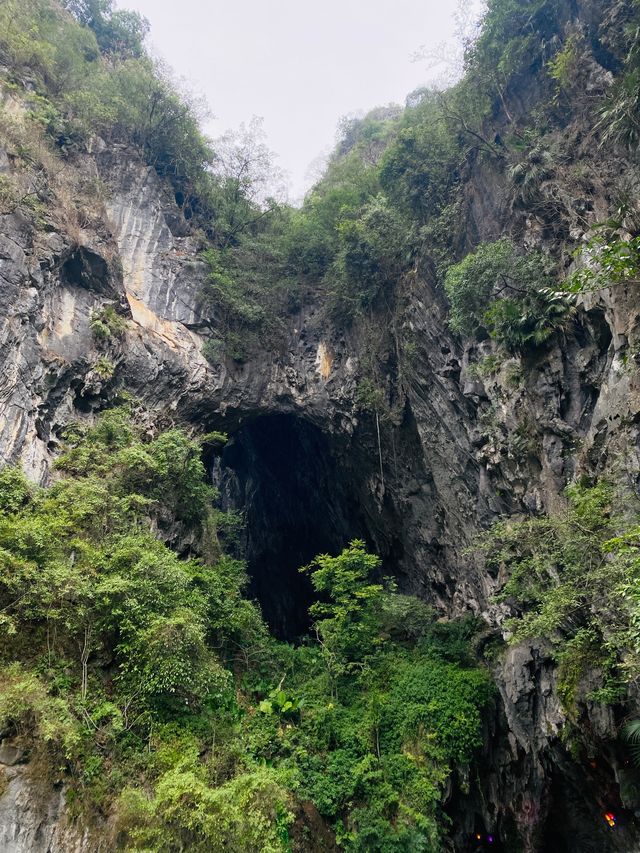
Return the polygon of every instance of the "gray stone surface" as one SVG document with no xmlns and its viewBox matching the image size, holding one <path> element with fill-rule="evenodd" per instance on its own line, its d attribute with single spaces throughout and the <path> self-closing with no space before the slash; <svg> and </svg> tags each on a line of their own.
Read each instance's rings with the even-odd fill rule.
<svg viewBox="0 0 640 853">
<path fill-rule="evenodd" d="M 17 766 L 8 768 L 0 768 L 0 772 L 4 777 L 0 799 L 0 852 L 5 853 L 89 853 L 97 853 L 108 848 L 105 843 L 91 841 L 87 832 L 68 824 L 65 817 L 64 792 L 62 787 L 52 790 L 50 786 L 33 778 L 28 767 Z"/>
<path fill-rule="evenodd" d="M 0 764 L 12 766 L 22 761 L 24 757 L 24 750 L 17 746 L 5 740 L 0 743 Z"/>
</svg>

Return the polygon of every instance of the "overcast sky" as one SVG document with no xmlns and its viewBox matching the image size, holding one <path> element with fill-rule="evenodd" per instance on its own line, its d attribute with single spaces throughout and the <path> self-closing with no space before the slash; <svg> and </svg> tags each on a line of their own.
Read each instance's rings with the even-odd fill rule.
<svg viewBox="0 0 640 853">
<path fill-rule="evenodd" d="M 411 57 L 422 46 L 434 46 L 454 38 L 455 0 L 248 0 L 119 0 L 118 5 L 140 11 L 151 23 L 149 43 L 153 53 L 162 56 L 195 92 L 204 95 L 215 118 L 207 123 L 204 130 L 214 137 L 256 116 L 263 116 L 268 145 L 278 156 L 278 165 L 288 173 L 292 201 L 300 197 L 313 181 L 313 163 L 334 144 L 337 122 L 342 116 L 391 102 L 403 103 L 407 94 L 436 75 L 426 61 L 414 62 Z"/>
</svg>

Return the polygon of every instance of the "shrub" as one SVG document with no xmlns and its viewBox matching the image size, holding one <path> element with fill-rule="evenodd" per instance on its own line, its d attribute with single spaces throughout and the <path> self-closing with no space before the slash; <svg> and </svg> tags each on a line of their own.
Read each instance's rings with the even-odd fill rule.
<svg viewBox="0 0 640 853">
<path fill-rule="evenodd" d="M 356 218 L 346 218 L 338 225 L 339 245 L 331 273 L 331 298 L 334 310 L 343 317 L 349 319 L 370 308 L 397 283 L 407 263 L 406 228 L 397 210 L 390 206 L 386 198 L 380 195 L 367 203 Z"/>
<path fill-rule="evenodd" d="M 127 327 L 126 320 L 117 313 L 113 306 L 109 305 L 105 305 L 98 311 L 93 313 L 90 322 L 90 327 L 95 338 L 99 341 L 105 341 L 113 337 L 119 338 L 123 336 Z"/>
<path fill-rule="evenodd" d="M 73 715 L 67 703 L 61 698 L 56 698 L 49 695 L 47 688 L 33 672 L 26 670 L 17 662 L 0 670 L 0 729 L 4 732 L 13 732 L 36 741 L 40 741 L 56 750 L 65 758 L 70 759 L 77 753 L 82 734 L 80 725 Z"/>
<path fill-rule="evenodd" d="M 562 289 L 571 294 L 594 291 L 621 284 L 631 284 L 640 282 L 640 236 L 630 237 L 621 233 L 622 229 L 604 226 L 597 232 L 579 252 L 578 259 L 581 263 L 580 267 L 567 278 Z"/>
<path fill-rule="evenodd" d="M 217 787 L 208 784 L 196 757 L 185 760 L 162 776 L 156 786 L 154 797 L 148 800 L 141 791 L 127 789 L 119 799 L 120 825 L 128 829 L 129 850 L 160 851 L 178 845 L 202 853 L 285 853 L 289 849 L 288 828 L 293 821 L 290 805 L 290 796 L 282 783 L 282 777 L 270 768 L 254 768 Z"/>
<path fill-rule="evenodd" d="M 102 355 L 93 365 L 93 369 L 100 379 L 106 381 L 112 378 L 115 372 L 115 364 L 108 358 Z"/>
<path fill-rule="evenodd" d="M 542 343 L 564 323 L 569 306 L 553 285 L 552 264 L 539 253 L 532 252 L 521 256 L 509 238 L 502 238 L 496 242 L 482 244 L 459 263 L 449 268 L 445 280 L 445 288 L 451 304 L 450 325 L 459 334 L 470 335 L 487 332 L 511 353 Z"/>
<path fill-rule="evenodd" d="M 622 71 L 605 97 L 597 126 L 602 135 L 602 142 L 606 144 L 623 145 L 630 152 L 636 152 L 640 139 L 640 17 L 637 5 L 633 3 L 620 7 L 616 10 L 619 15 L 622 7 L 627 16 L 623 15 L 624 25 L 617 34 L 615 49 L 624 51 L 623 66 Z"/>
<path fill-rule="evenodd" d="M 485 540 L 483 546 L 490 564 L 501 567 L 509 575 L 500 593 L 500 600 L 514 604 L 521 612 L 508 623 L 514 643 L 523 639 L 542 637 L 552 645 L 559 664 L 560 694 L 570 713 L 574 715 L 580 679 L 589 671 L 600 671 L 601 687 L 591 698 L 610 701 L 620 698 L 622 688 L 637 677 L 640 648 L 638 580 L 640 567 L 636 544 L 640 516 L 627 496 L 618 496 L 610 483 L 603 481 L 595 485 L 577 483 L 567 489 L 568 511 L 532 519 L 498 522 Z"/>
<path fill-rule="evenodd" d="M 454 134 L 449 131 L 438 97 L 434 94 L 429 94 L 413 109 L 407 110 L 396 137 L 385 152 L 380 166 L 380 184 L 387 196 L 402 209 L 421 222 L 438 215 L 450 200 L 457 181 L 457 160 L 460 154 L 460 149 Z"/>
<path fill-rule="evenodd" d="M 102 51 L 119 57 L 140 56 L 143 52 L 142 43 L 149 29 L 148 21 L 138 13 L 130 10 L 114 10 L 112 0 L 63 0 L 63 4 L 76 18 L 80 23 L 92 30 Z"/>
</svg>

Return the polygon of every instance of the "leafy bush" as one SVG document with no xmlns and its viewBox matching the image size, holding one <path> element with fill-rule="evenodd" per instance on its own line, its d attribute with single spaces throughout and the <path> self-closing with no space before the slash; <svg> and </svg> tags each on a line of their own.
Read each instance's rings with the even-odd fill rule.
<svg viewBox="0 0 640 853">
<path fill-rule="evenodd" d="M 55 95 L 86 83 L 82 76 L 89 74 L 96 65 L 99 54 L 98 46 L 92 33 L 78 25 L 56 4 L 43 0 L 6 0 L 0 8 L 0 54 L 5 64 L 15 71 L 27 66 L 36 74 L 40 76 L 44 86 Z"/>
<path fill-rule="evenodd" d="M 435 812 L 442 785 L 452 765 L 468 763 L 479 745 L 480 713 L 493 694 L 485 672 L 468 666 L 468 634 L 454 626 L 434 626 L 432 612 L 420 601 L 396 594 L 392 583 L 374 581 L 380 570 L 380 560 L 367 552 L 362 541 L 354 541 L 338 556 L 321 555 L 306 569 L 322 599 L 311 607 L 320 644 L 319 655 L 311 649 L 300 649 L 300 676 L 293 675 L 289 690 L 302 697 L 299 723 L 288 735 L 289 748 L 297 751 L 305 789 L 324 815 L 338 819 L 338 838 L 348 851 L 412 849 L 420 852 L 438 849 L 441 830 Z"/>
<path fill-rule="evenodd" d="M 92 30 L 102 51 L 107 54 L 123 57 L 139 57 L 143 52 L 142 43 L 149 29 L 148 21 L 137 12 L 113 8 L 113 0 L 63 0 L 63 4 L 76 18 L 79 22 Z"/>
<path fill-rule="evenodd" d="M 576 76 L 576 71 L 579 59 L 579 50 L 585 51 L 585 47 L 580 40 L 575 34 L 567 38 L 562 47 L 547 64 L 547 68 L 550 76 L 557 84 L 560 89 L 569 89 Z"/>
<path fill-rule="evenodd" d="M 476 39 L 468 44 L 465 59 L 466 76 L 460 87 L 467 100 L 474 97 L 478 102 L 475 108 L 467 108 L 471 117 L 476 113 L 472 128 L 479 130 L 483 117 L 501 109 L 512 122 L 507 97 L 508 85 L 522 73 L 541 66 L 545 55 L 545 45 L 561 30 L 562 10 L 549 0 L 489 0 Z"/>
<path fill-rule="evenodd" d="M 437 95 L 433 94 L 422 99 L 417 107 L 407 110 L 396 136 L 385 152 L 380 166 L 380 184 L 390 199 L 420 222 L 439 213 L 451 199 L 457 180 L 457 171 L 460 148 L 455 137 L 450 131 Z"/>
<path fill-rule="evenodd" d="M 205 167 L 212 160 L 212 150 L 200 131 L 197 105 L 176 87 L 169 74 L 161 65 L 144 56 L 138 59 L 128 59 L 119 63 L 112 69 L 101 66 L 91 78 L 90 83 L 65 93 L 64 104 L 70 119 L 78 128 L 81 133 L 96 132 L 108 138 L 128 142 L 136 146 L 148 162 L 162 175 L 167 175 L 182 192 L 194 192 L 203 178 Z"/>
<path fill-rule="evenodd" d="M 250 326 L 259 325 L 264 318 L 264 312 L 262 306 L 253 301 L 247 291 L 246 284 L 241 278 L 236 276 L 231 268 L 232 260 L 229 254 L 215 249 L 208 249 L 202 256 L 209 268 L 206 290 L 207 295 L 211 302 L 214 310 L 221 318 L 224 328 L 235 322 Z"/>
<path fill-rule="evenodd" d="M 123 336 L 127 326 L 126 320 L 117 313 L 113 306 L 109 305 L 105 305 L 98 311 L 93 313 L 91 318 L 90 325 L 91 330 L 97 341 L 105 341 L 113 337 L 118 338 Z"/>
<path fill-rule="evenodd" d="M 110 359 L 105 356 L 101 356 L 92 366 L 93 371 L 103 380 L 108 380 L 112 378 L 115 372 L 115 364 Z"/>
<path fill-rule="evenodd" d="M 323 276 L 328 270 L 340 246 L 340 227 L 342 223 L 356 218 L 368 201 L 376 196 L 380 189 L 377 167 L 363 160 L 357 146 L 342 157 L 334 159 L 326 173 L 307 195 L 301 212 L 293 212 L 289 226 L 284 236 L 284 244 L 289 264 L 293 271 L 308 276 Z"/>
<path fill-rule="evenodd" d="M 480 670 L 465 671 L 455 664 L 432 659 L 402 663 L 392 682 L 389 698 L 382 711 L 382 727 L 386 729 L 386 736 L 381 743 L 400 749 L 402 745 L 415 740 L 432 738 L 431 750 L 442 750 L 443 760 L 461 764 L 466 763 L 481 744 L 480 729 L 480 708 L 488 702 L 491 692 L 485 673 Z"/>
<path fill-rule="evenodd" d="M 630 4 L 619 4 L 616 10 L 618 16 L 623 10 L 623 25 L 614 36 L 617 44 L 611 45 L 615 51 L 624 51 L 622 71 L 607 94 L 601 110 L 600 119 L 597 126 L 601 131 L 603 144 L 624 145 L 629 152 L 637 151 L 640 138 L 640 15 L 636 3 Z"/>
<path fill-rule="evenodd" d="M 10 179 L 4 175 L 0 175 L 0 214 L 13 212 L 18 203 L 18 198 L 15 187 Z"/>
<path fill-rule="evenodd" d="M 604 226 L 596 233 L 580 251 L 578 258 L 581 264 L 577 270 L 569 276 L 563 284 L 564 290 L 571 294 L 594 291 L 621 284 L 632 284 L 640 282 L 640 236 L 631 237 L 621 234 L 621 228 Z"/>
<path fill-rule="evenodd" d="M 210 786 L 195 755 L 186 759 L 159 778 L 153 799 L 148 800 L 141 791 L 128 789 L 123 792 L 119 804 L 119 821 L 121 829 L 128 829 L 129 849 L 150 851 L 185 848 L 203 853 L 279 853 L 288 849 L 288 828 L 294 819 L 290 809 L 290 796 L 283 784 L 282 776 L 267 767 L 255 768 L 219 786 Z"/>
<path fill-rule="evenodd" d="M 568 309 L 567 303 L 553 286 L 554 280 L 549 261 L 539 253 L 532 252 L 521 256 L 509 238 L 502 238 L 496 242 L 483 244 L 446 272 L 445 288 L 451 304 L 450 326 L 457 332 L 466 335 L 475 335 L 484 330 L 511 353 L 544 342 L 564 323 Z"/>
<path fill-rule="evenodd" d="M 640 598 L 637 594 L 640 565 L 636 547 L 639 521 L 637 510 L 630 511 L 628 496 L 619 498 L 610 484 L 603 481 L 595 485 L 575 484 L 567 489 L 568 510 L 553 515 L 521 521 L 504 521 L 495 525 L 483 544 L 489 562 L 506 570 L 508 578 L 500 594 L 500 600 L 516 605 L 521 612 L 508 623 L 514 642 L 527 638 L 541 637 L 552 643 L 559 663 L 560 693 L 569 711 L 574 714 L 579 682 L 587 671 L 601 670 L 601 687 L 593 698 L 610 701 L 620 698 L 624 685 L 637 677 L 640 648 Z"/>
<path fill-rule="evenodd" d="M 50 696 L 47 688 L 34 672 L 26 670 L 15 662 L 1 669 L 0 690 L 0 728 L 4 731 L 14 731 L 21 735 L 38 740 L 59 752 L 62 758 L 70 758 L 76 754 L 81 738 L 81 731 L 79 723 L 70 712 L 68 705 L 63 699 Z"/>
<path fill-rule="evenodd" d="M 378 298 L 388 292 L 398 282 L 407 262 L 405 226 L 398 212 L 391 207 L 384 196 L 377 196 L 362 208 L 357 218 L 346 218 L 338 225 L 339 243 L 333 267 L 330 275 L 333 306 L 340 315 L 351 318 L 360 312 L 373 306 Z"/>
</svg>

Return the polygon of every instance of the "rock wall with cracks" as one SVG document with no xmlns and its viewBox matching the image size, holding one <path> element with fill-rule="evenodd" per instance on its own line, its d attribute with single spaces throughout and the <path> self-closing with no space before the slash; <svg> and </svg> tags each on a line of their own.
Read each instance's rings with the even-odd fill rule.
<svg viewBox="0 0 640 853">
<path fill-rule="evenodd" d="M 200 430 L 228 430 L 238 458 L 221 474 L 229 501 L 247 502 L 264 457 L 248 465 L 257 445 L 246 437 L 271 418 L 289 418 L 299 432 L 315 430 L 321 441 L 301 461 L 319 482 L 325 474 L 313 459 L 326 452 L 335 482 L 336 520 L 326 537 L 360 535 L 379 552 L 403 589 L 430 600 L 443 617 L 473 612 L 488 622 L 483 642 L 500 632 L 506 609 L 490 601 L 497 583 L 473 553 L 474 535 L 500 513 L 561 506 L 564 483 L 577 472 L 602 470 L 616 457 L 632 479 L 640 477 L 638 375 L 627 359 L 638 338 L 639 301 L 631 289 L 612 289 L 579 305 L 570 331 L 528 361 L 517 389 L 510 383 L 508 362 L 487 381 L 470 376 L 469 366 L 490 344 L 460 344 L 447 331 L 446 306 L 428 271 L 417 270 L 404 284 L 398 321 L 411 330 L 416 351 L 400 382 L 391 340 L 382 363 L 383 380 L 394 403 L 381 421 L 357 407 L 364 330 L 334 328 L 313 298 L 287 320 L 286 339 L 277 352 L 261 352 L 241 366 L 229 360 L 213 366 L 201 355 L 205 319 L 199 297 L 204 272 L 190 228 L 166 186 L 127 149 L 97 147 L 77 165 L 105 179 L 111 190 L 98 225 L 72 237 L 52 218 L 44 232 L 18 212 L 0 217 L 0 453 L 4 462 L 20 462 L 35 481 L 46 482 L 63 427 L 74 419 L 89 419 L 126 389 L 157 424 L 180 421 Z M 512 649 L 494 669 L 499 698 L 486 721 L 485 751 L 475 778 L 454 780 L 447 802 L 459 850 L 480 818 L 508 848 L 519 837 L 525 850 L 636 850 L 638 843 L 633 821 L 618 835 L 604 834 L 600 811 L 613 805 L 632 813 L 636 805 L 623 794 L 624 763 L 608 743 L 616 728 L 614 716 L 587 705 L 585 720 L 597 759 L 572 757 L 560 738 L 565 716 L 556 694 L 554 665 L 544 648 L 526 645 Z M 0 798 L 0 838 L 9 851 L 95 850 L 102 843 L 66 827 L 59 792 L 29 796 L 29 768 L 4 769 L 9 782 Z M 504 225 L 498 176 L 480 166 L 468 182 L 465 222 L 473 223 L 474 239 L 491 239 Z M 98 347 L 90 328 L 92 314 L 108 302 L 129 320 L 123 338 Z M 538 245 L 537 222 L 524 223 L 525 238 Z M 531 426 L 524 447 L 513 441 L 524 422 Z M 100 358 L 109 359 L 111 374 L 100 369 Z M 62 848 L 51 841 L 63 833 Z"/>
</svg>

